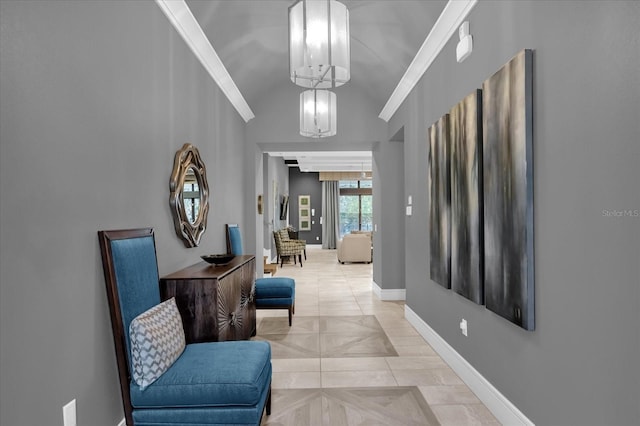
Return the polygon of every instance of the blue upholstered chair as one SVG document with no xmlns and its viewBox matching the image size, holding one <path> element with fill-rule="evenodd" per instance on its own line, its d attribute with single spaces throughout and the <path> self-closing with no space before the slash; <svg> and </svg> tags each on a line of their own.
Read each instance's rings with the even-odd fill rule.
<svg viewBox="0 0 640 426">
<path fill-rule="evenodd" d="M 271 385 L 271 349 L 266 341 L 236 341 L 187 344 L 182 340 L 181 352 L 177 352 L 177 358 L 166 363 L 150 384 L 139 385 L 141 359 L 138 342 L 140 332 L 137 326 L 160 308 L 171 305 L 174 301 L 161 302 L 154 236 L 152 228 L 98 232 L 110 311 L 126 423 L 130 426 L 207 425 L 259 425 L 264 409 L 270 415 Z M 181 327 L 170 327 L 182 321 L 176 307 L 172 323 L 162 325 L 168 334 L 185 335 Z M 152 358 L 147 352 L 145 360 L 166 357 L 166 351 L 157 351 Z"/>
<path fill-rule="evenodd" d="M 284 277 L 272 277 L 268 278 L 260 278 L 256 279 L 255 288 L 255 295 L 256 309 L 287 309 L 289 316 L 289 326 L 292 326 L 292 316 L 295 312 L 295 279 Z M 243 255 L 243 250 L 240 228 L 237 224 L 226 224 L 227 248 L 227 252 L 236 255 Z"/>
</svg>

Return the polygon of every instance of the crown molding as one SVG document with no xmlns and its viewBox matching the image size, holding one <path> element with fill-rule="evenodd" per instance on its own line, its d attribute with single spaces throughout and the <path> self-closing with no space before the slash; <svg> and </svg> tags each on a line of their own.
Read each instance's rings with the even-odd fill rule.
<svg viewBox="0 0 640 426">
<path fill-rule="evenodd" d="M 155 0 L 158 5 L 167 17 L 171 23 L 187 44 L 244 120 L 247 122 L 255 116 L 233 80 L 187 5 L 184 0 Z"/>
<path fill-rule="evenodd" d="M 467 16 L 479 0 L 449 0 L 435 24 L 408 68 L 380 113 L 378 117 L 388 122 L 429 67 L 442 50 L 450 38 L 457 30 Z"/>
</svg>

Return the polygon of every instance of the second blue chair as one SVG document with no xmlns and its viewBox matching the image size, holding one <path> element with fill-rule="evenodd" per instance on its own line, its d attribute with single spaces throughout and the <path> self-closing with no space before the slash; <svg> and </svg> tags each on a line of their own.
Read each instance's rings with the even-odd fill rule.
<svg viewBox="0 0 640 426">
<path fill-rule="evenodd" d="M 295 279 L 284 277 L 271 277 L 269 278 L 257 278 L 255 286 L 255 295 L 256 309 L 287 309 L 289 318 L 289 326 L 292 326 L 292 316 L 295 312 Z M 238 255 L 244 254 L 243 250 L 241 234 L 238 224 L 226 224 L 227 253 Z"/>
</svg>

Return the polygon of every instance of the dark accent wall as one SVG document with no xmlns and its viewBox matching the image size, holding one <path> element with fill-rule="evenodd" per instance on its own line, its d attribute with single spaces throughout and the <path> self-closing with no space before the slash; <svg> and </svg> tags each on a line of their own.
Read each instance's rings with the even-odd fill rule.
<svg viewBox="0 0 640 426">
<path fill-rule="evenodd" d="M 455 34 L 389 123 L 389 135 L 404 126 L 406 194 L 413 194 L 413 216 L 406 218 L 405 238 L 407 306 L 413 310 L 536 425 L 635 425 L 640 421 L 640 284 L 640 219 L 634 212 L 640 211 L 640 142 L 640 119 L 640 49 L 637 26 L 640 21 L 640 2 L 502 1 L 479 1 L 468 18 L 475 48 L 471 56 L 459 65 L 454 58 L 457 39 Z M 524 330 L 429 279 L 429 251 L 427 173 L 427 127 L 473 90 L 523 48 L 533 49 L 533 105 L 535 291 L 536 331 Z M 457 327 L 462 317 L 468 321 L 469 337 L 464 337 Z M 625 209 L 630 215 L 615 215 Z"/>
<path fill-rule="evenodd" d="M 245 229 L 244 212 L 250 209 L 255 216 L 255 196 L 250 205 L 243 202 L 247 176 L 254 166 L 244 161 L 244 122 L 154 2 L 126 1 L 0 1 L 0 425 L 62 425 L 62 405 L 76 398 L 78 425 L 116 426 L 123 417 L 106 293 L 96 231 L 100 230 L 151 226 L 155 229 L 160 275 L 200 261 L 200 254 L 225 252 L 224 223 L 239 222 Z M 169 181 L 175 153 L 187 141 L 197 146 L 207 168 L 211 204 L 207 229 L 198 248 L 186 249 L 175 234 L 169 208 Z"/>
<path fill-rule="evenodd" d="M 322 214 L 322 184 L 319 180 L 319 173 L 315 172 L 301 172 L 299 168 L 295 167 L 289 167 L 289 186 L 290 190 L 289 209 L 289 222 L 294 228 L 299 229 L 298 216 L 298 195 L 311 195 L 311 208 L 315 210 L 315 215 L 311 217 L 312 222 L 311 231 L 299 231 L 299 238 L 306 240 L 307 244 L 322 244 L 322 226 L 320 223 L 320 218 Z"/>
</svg>

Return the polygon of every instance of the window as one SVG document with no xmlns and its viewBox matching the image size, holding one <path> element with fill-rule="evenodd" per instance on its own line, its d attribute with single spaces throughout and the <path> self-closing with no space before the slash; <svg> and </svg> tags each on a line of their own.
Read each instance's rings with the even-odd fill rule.
<svg viewBox="0 0 640 426">
<path fill-rule="evenodd" d="M 340 181 L 339 185 L 340 193 L 340 204 L 339 208 L 340 214 L 340 238 L 354 230 L 372 231 L 372 182 L 369 180 L 362 181 Z"/>
<path fill-rule="evenodd" d="M 189 223 L 194 224 L 198 217 L 198 213 L 200 205 L 200 195 L 198 183 L 195 179 L 185 181 L 182 195 L 184 206 L 185 212 L 187 216 Z M 187 179 L 190 177 L 187 175 Z"/>
</svg>

